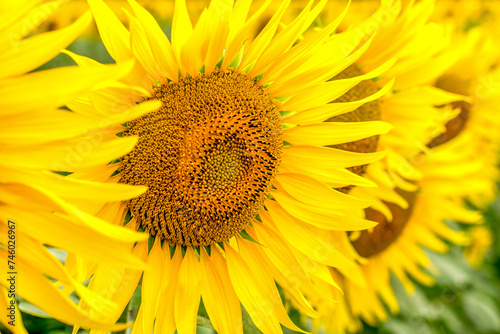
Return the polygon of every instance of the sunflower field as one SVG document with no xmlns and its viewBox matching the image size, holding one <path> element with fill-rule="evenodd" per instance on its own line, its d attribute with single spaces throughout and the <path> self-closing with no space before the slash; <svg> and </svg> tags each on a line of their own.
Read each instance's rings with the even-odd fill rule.
<svg viewBox="0 0 500 334">
<path fill-rule="evenodd" d="M 0 262 L 3 272 L 0 282 L 0 334 L 107 334 L 255 334 L 260 333 L 371 334 L 500 334 L 500 33 L 500 0 L 0 0 Z"/>
</svg>

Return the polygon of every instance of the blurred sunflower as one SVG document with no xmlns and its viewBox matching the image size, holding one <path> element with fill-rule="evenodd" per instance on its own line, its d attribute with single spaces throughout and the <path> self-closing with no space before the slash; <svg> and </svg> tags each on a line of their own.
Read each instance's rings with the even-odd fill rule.
<svg viewBox="0 0 500 334">
<path fill-rule="evenodd" d="M 458 62 L 436 80 L 435 85 L 452 92 L 456 92 L 469 97 L 469 102 L 453 105 L 459 111 L 459 115 L 447 123 L 447 133 L 437 138 L 431 145 L 437 145 L 446 142 L 440 149 L 446 152 L 448 158 L 435 165 L 436 176 L 442 179 L 451 178 L 448 174 L 443 173 L 443 169 L 460 159 L 466 162 L 455 177 L 460 179 L 459 187 L 450 183 L 449 186 L 456 188 L 453 198 L 456 202 L 482 209 L 486 208 L 498 195 L 498 183 L 500 176 L 498 156 L 500 152 L 500 121 L 497 110 L 500 99 L 500 70 L 498 69 L 500 53 L 496 43 L 500 35 L 498 20 L 499 8 L 496 2 L 465 1 L 441 1 L 439 10 L 434 13 L 435 18 L 447 26 L 453 35 L 454 43 L 461 45 L 462 55 Z M 479 267 L 492 241 L 491 232 L 483 225 L 470 229 L 471 245 L 463 252 L 473 267 Z"/>
<path fill-rule="evenodd" d="M 433 0 L 410 3 L 402 8 L 400 1 L 382 1 L 379 9 L 364 21 L 356 17 L 356 5 L 363 6 L 363 2 L 355 3 L 351 21 L 359 23 L 354 28 L 346 28 L 345 33 L 350 33 L 364 40 L 375 34 L 369 48 L 353 65 L 339 75 L 346 76 L 365 71 L 394 57 L 398 59 L 394 66 L 377 78 L 376 82 L 362 82 L 342 97 L 366 95 L 369 91 L 395 77 L 393 91 L 373 103 L 367 103 L 353 112 L 329 120 L 340 121 L 381 119 L 395 127 L 390 133 L 380 136 L 377 142 L 375 137 L 352 143 L 339 145 L 339 148 L 357 152 L 369 152 L 373 150 L 391 149 L 385 159 L 352 171 L 365 176 L 376 184 L 377 188 L 359 187 L 343 189 L 356 197 L 373 200 L 374 204 L 365 211 L 365 218 L 380 223 L 375 227 L 367 231 L 348 233 L 353 248 L 352 257 L 360 263 L 360 268 L 338 268 L 331 271 L 333 278 L 340 285 L 344 295 L 318 281 L 317 285 L 328 297 L 317 302 L 320 318 L 312 321 L 316 330 L 322 327 L 335 333 L 356 332 L 361 328 L 361 319 L 372 325 L 387 319 L 386 304 L 391 312 L 398 312 L 398 304 L 391 287 L 390 278 L 391 272 L 402 282 L 408 292 L 412 292 L 411 277 L 424 284 L 432 284 L 432 279 L 421 269 L 431 265 L 421 246 L 437 251 L 446 251 L 446 245 L 438 236 L 462 245 L 468 240 L 463 234 L 453 231 L 444 224 L 444 219 L 460 218 L 463 222 L 477 222 L 480 218 L 477 213 L 466 211 L 461 204 L 449 199 L 444 192 L 433 192 L 435 187 L 447 189 L 449 195 L 454 193 L 446 181 L 435 180 L 432 173 L 426 165 L 420 165 L 422 152 L 429 156 L 424 162 L 428 165 L 442 158 L 444 154 L 429 150 L 428 144 L 441 133 L 447 130 L 444 124 L 460 112 L 453 106 L 468 98 L 433 87 L 432 82 L 455 63 L 460 56 L 460 52 L 450 44 L 450 39 L 442 27 L 428 22 L 433 8 Z M 341 301 L 334 304 L 331 300 Z"/>
<path fill-rule="evenodd" d="M 79 115 L 60 109 L 65 103 L 90 90 L 95 84 L 125 75 L 131 68 L 130 64 L 105 67 L 98 71 L 73 67 L 28 73 L 51 59 L 76 38 L 91 22 L 90 12 L 66 28 L 43 34 L 32 33 L 40 23 L 58 8 L 59 1 L 34 1 L 0 2 L 0 62 L 2 69 L 0 76 L 0 116 L 2 129 L 0 136 L 0 254 L 12 280 L 2 279 L 0 293 L 1 321 L 12 333 L 26 333 L 17 304 L 20 297 L 40 308 L 62 322 L 88 327 L 118 330 L 124 326 L 112 326 L 88 319 L 88 313 L 80 309 L 53 284 L 53 280 L 59 280 L 68 286 L 96 312 L 116 312 L 117 306 L 89 290 L 75 279 L 46 246 L 50 246 L 102 263 L 119 263 L 129 268 L 144 268 L 144 264 L 130 253 L 130 246 L 146 237 L 132 231 L 114 226 L 75 206 L 83 199 L 92 202 L 103 193 L 114 192 L 112 201 L 126 200 L 144 192 L 145 188 L 118 184 L 103 184 L 86 181 L 71 180 L 55 173 L 62 167 L 70 173 L 73 167 L 84 168 L 104 163 L 102 159 L 125 154 L 134 146 L 137 140 L 133 138 L 110 140 L 97 137 L 102 129 L 102 118 Z M 108 124 L 120 123 L 128 119 L 107 119 Z"/>
<path fill-rule="evenodd" d="M 447 16 L 441 19 L 449 28 L 453 34 L 454 43 L 461 45 L 461 56 L 458 62 L 436 80 L 435 86 L 453 92 L 464 95 L 469 97 L 469 102 L 453 105 L 460 113 L 447 124 L 447 134 L 435 140 L 431 145 L 439 145 L 442 141 L 459 142 L 463 145 L 451 144 L 456 150 L 449 149 L 450 154 L 467 156 L 470 163 L 474 162 L 475 170 L 470 172 L 474 177 L 468 178 L 464 193 L 456 194 L 465 198 L 479 208 L 483 208 L 496 198 L 497 192 L 497 183 L 500 179 L 499 171 L 497 167 L 500 144 L 500 120 L 497 116 L 497 107 L 500 100 L 500 72 L 498 68 L 500 56 L 500 50 L 495 46 L 500 34 L 495 16 L 491 12 L 486 16 L 484 7 L 477 15 L 470 14 L 469 19 L 455 20 L 455 16 Z"/>
<path fill-rule="evenodd" d="M 371 228 L 375 223 L 359 218 L 359 210 L 370 204 L 332 188 L 372 184 L 346 168 L 370 163 L 381 158 L 385 152 L 359 153 L 327 147 L 386 133 L 390 127 L 379 120 L 356 122 L 322 122 L 330 117 L 348 112 L 383 95 L 390 86 L 390 82 L 365 99 L 331 103 L 360 82 L 377 77 L 394 63 L 389 61 L 351 78 L 328 80 L 352 64 L 366 49 L 365 43 L 349 43 L 352 34 L 332 35 L 341 19 L 296 43 L 326 4 L 324 0 L 312 8 L 312 0 L 291 23 L 276 33 L 289 1 L 285 1 L 256 37 L 251 36 L 270 0 L 247 18 L 252 1 L 212 1 L 193 27 L 184 1 L 176 1 L 170 42 L 151 15 L 134 1 L 130 1 L 129 30 L 124 27 L 102 0 L 89 0 L 103 42 L 117 63 L 137 59 L 133 72 L 122 82 L 135 85 L 135 89 L 119 86 L 82 97 L 68 105 L 75 113 L 90 112 L 105 115 L 151 101 L 162 101 L 162 108 L 127 123 L 118 135 L 126 137 L 136 134 L 140 139 L 135 149 L 114 163 L 80 173 L 76 171 L 70 177 L 149 186 L 145 194 L 128 201 L 115 213 L 118 220 L 126 216 L 125 222 L 131 229 L 145 230 L 151 235 L 150 242 L 137 243 L 133 251 L 149 263 L 150 270 L 116 272 L 112 266 L 98 265 L 73 258 L 66 262 L 83 281 L 91 277 L 89 288 L 122 306 L 114 316 L 92 313 L 101 321 L 115 322 L 129 301 L 142 276 L 142 298 L 133 332 L 158 333 L 194 333 L 200 299 L 218 333 L 242 333 L 240 301 L 260 331 L 267 333 L 281 333 L 281 325 L 300 331 L 286 314 L 276 283 L 292 297 L 301 311 L 310 316 L 317 316 L 302 294 L 320 295 L 309 280 L 310 275 L 335 285 L 326 267 L 353 267 L 354 263 L 347 258 L 345 231 Z M 98 63 L 68 52 L 79 65 L 85 68 L 102 67 Z M 108 136 L 115 136 L 117 132 L 109 131 Z"/>
</svg>

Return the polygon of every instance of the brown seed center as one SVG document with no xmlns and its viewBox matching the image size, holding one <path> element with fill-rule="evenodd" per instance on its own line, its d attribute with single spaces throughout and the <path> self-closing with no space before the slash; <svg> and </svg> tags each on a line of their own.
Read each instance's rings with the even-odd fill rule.
<svg viewBox="0 0 500 334">
<path fill-rule="evenodd" d="M 128 208 L 144 229 L 152 235 L 158 235 L 169 244 L 203 246 L 229 239 L 245 228 L 261 207 L 269 192 L 280 161 L 283 143 L 282 136 L 282 125 L 278 107 L 255 80 L 237 72 L 228 70 L 202 74 L 194 78 L 183 78 L 178 82 L 158 86 L 150 99 L 163 101 L 161 108 L 129 123 L 127 135 L 139 135 L 139 141 L 134 150 L 122 159 L 121 181 L 128 184 L 148 186 L 148 192 L 127 202 Z"/>
<path fill-rule="evenodd" d="M 464 101 L 458 101 L 450 103 L 454 110 L 459 108 L 460 112 L 457 116 L 446 123 L 444 132 L 433 139 L 431 141 L 427 146 L 431 148 L 441 145 L 451 140 L 459 135 L 465 128 L 473 110 L 473 105 Z M 455 94 L 468 95 L 468 83 L 465 81 L 453 75 L 444 75 L 437 81 L 436 85 L 437 87 Z"/>
<path fill-rule="evenodd" d="M 366 219 L 380 223 L 372 229 L 374 231 L 362 231 L 360 237 L 352 243 L 357 252 L 364 257 L 370 257 L 380 253 L 386 249 L 400 236 L 412 215 L 414 209 L 416 197 L 417 196 L 416 192 L 405 192 L 401 190 L 397 192 L 409 203 L 408 208 L 404 209 L 395 204 L 384 202 L 390 210 L 393 216 L 393 220 L 389 222 L 383 214 L 371 208 L 365 209 Z"/>
<path fill-rule="evenodd" d="M 330 118 L 326 122 L 351 122 L 372 121 L 381 119 L 380 101 L 376 100 L 364 104 L 358 108 L 351 112 Z M 336 100 L 335 102 L 348 102 L 360 100 L 374 94 L 378 91 L 377 85 L 371 80 L 366 80 L 361 82 Z M 331 146 L 331 147 L 353 152 L 366 153 L 371 153 L 376 151 L 378 146 L 379 136 L 374 136 L 348 143 Z M 356 65 L 352 65 L 337 75 L 334 79 L 341 79 L 359 76 L 364 74 Z M 366 173 L 367 165 L 348 167 L 351 172 L 361 176 Z M 346 193 L 353 187 L 349 186 L 337 189 L 338 190 Z"/>
</svg>

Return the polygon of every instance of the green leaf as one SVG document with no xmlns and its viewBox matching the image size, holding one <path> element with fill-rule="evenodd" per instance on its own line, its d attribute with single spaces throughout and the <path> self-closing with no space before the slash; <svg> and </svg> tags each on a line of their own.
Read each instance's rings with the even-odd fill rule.
<svg viewBox="0 0 500 334">
<path fill-rule="evenodd" d="M 462 296 L 463 306 L 468 317 L 474 325 L 474 326 L 479 333 L 500 333 L 500 311 L 491 298 L 487 295 L 478 291 L 465 291 Z"/>
<path fill-rule="evenodd" d="M 18 306 L 21 311 L 21 312 L 29 314 L 37 317 L 44 318 L 51 318 L 51 316 L 36 306 L 24 300 L 18 300 Z"/>
</svg>

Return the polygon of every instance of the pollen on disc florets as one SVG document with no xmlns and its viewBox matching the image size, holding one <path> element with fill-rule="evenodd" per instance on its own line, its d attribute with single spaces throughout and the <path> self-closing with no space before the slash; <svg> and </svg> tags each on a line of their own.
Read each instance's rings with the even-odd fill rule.
<svg viewBox="0 0 500 334">
<path fill-rule="evenodd" d="M 282 135 L 282 124 L 278 106 L 255 80 L 232 70 L 216 70 L 209 74 L 201 74 L 194 78 L 188 77 L 156 87 L 150 99 L 163 101 L 162 107 L 157 111 L 148 114 L 128 123 L 127 135 L 139 135 L 139 141 L 134 150 L 123 158 L 120 173 L 122 183 L 148 186 L 148 192 L 127 202 L 128 209 L 146 231 L 153 235 L 157 235 L 170 244 L 198 246 L 203 246 L 229 239 L 245 228 L 257 214 L 268 195 L 281 158 L 283 144 Z"/>
</svg>

